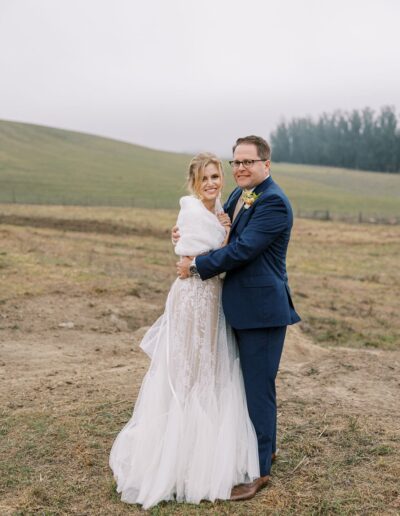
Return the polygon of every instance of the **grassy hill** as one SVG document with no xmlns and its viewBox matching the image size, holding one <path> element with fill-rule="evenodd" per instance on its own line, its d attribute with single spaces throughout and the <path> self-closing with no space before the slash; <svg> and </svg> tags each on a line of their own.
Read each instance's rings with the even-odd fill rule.
<svg viewBox="0 0 400 516">
<path fill-rule="evenodd" d="M 102 137 L 30 124 L 0 121 L 0 202 L 55 204 L 114 205 L 156 208 L 176 208 L 179 197 L 185 193 L 185 178 L 189 155 L 159 151 Z M 273 163 L 272 171 L 274 179 L 284 188 L 296 210 L 330 210 L 335 213 L 355 214 L 360 212 L 390 216 L 400 215 L 400 175 L 393 175 L 313 166 Z M 226 193 L 234 186 L 229 167 L 226 163 Z"/>
<path fill-rule="evenodd" d="M 136 203 L 145 206 L 154 206 L 154 199 L 158 200 L 161 207 L 171 207 L 184 190 L 185 169 L 190 156 L 157 151 L 126 143 L 87 134 L 28 124 L 0 121 L 0 202 L 8 202 L 15 197 L 16 201 L 27 203 L 33 202 L 71 204 L 106 204 L 115 202 L 122 205 Z"/>
</svg>

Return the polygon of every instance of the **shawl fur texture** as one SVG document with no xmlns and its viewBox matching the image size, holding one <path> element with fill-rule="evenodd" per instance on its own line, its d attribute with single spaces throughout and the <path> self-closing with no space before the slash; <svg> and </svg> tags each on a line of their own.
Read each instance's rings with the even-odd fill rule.
<svg viewBox="0 0 400 516">
<path fill-rule="evenodd" d="M 175 247 L 175 253 L 180 256 L 197 256 L 221 247 L 225 237 L 225 230 L 219 221 L 216 215 L 209 211 L 199 199 L 193 196 L 185 196 L 180 199 L 180 210 L 177 221 L 177 225 L 179 229 L 180 238 Z M 222 211 L 221 203 L 217 200 L 217 210 Z"/>
</svg>

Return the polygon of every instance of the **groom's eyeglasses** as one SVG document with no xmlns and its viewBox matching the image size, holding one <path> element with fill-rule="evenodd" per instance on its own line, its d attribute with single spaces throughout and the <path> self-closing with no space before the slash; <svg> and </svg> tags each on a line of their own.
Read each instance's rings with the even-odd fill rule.
<svg viewBox="0 0 400 516">
<path fill-rule="evenodd" d="M 253 166 L 255 162 L 263 162 L 268 160 L 258 159 L 254 159 L 256 160 L 250 159 L 246 159 L 242 161 L 236 160 L 229 161 L 229 163 L 233 169 L 237 169 L 241 166 L 239 165 L 243 165 L 244 168 L 249 168 Z"/>
</svg>

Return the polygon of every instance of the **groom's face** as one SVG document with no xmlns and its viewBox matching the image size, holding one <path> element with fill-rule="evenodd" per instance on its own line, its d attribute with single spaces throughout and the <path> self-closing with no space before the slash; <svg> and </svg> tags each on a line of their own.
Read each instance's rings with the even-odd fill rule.
<svg viewBox="0 0 400 516">
<path fill-rule="evenodd" d="M 269 174 L 270 160 L 264 161 L 255 161 L 253 165 L 245 167 L 242 163 L 238 168 L 233 169 L 234 178 L 238 186 L 243 189 L 250 189 L 255 187 L 266 179 Z M 237 146 L 234 153 L 233 158 L 234 161 L 252 160 L 260 160 L 256 145 L 244 143 Z"/>
</svg>

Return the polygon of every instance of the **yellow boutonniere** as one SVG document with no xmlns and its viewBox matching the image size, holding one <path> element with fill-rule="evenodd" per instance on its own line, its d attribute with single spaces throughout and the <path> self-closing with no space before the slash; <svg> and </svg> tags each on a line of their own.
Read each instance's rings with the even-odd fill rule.
<svg viewBox="0 0 400 516">
<path fill-rule="evenodd" d="M 244 209 L 247 209 L 251 207 L 261 194 L 262 192 L 258 194 L 249 190 L 244 190 L 241 197 L 244 204 Z"/>
</svg>

